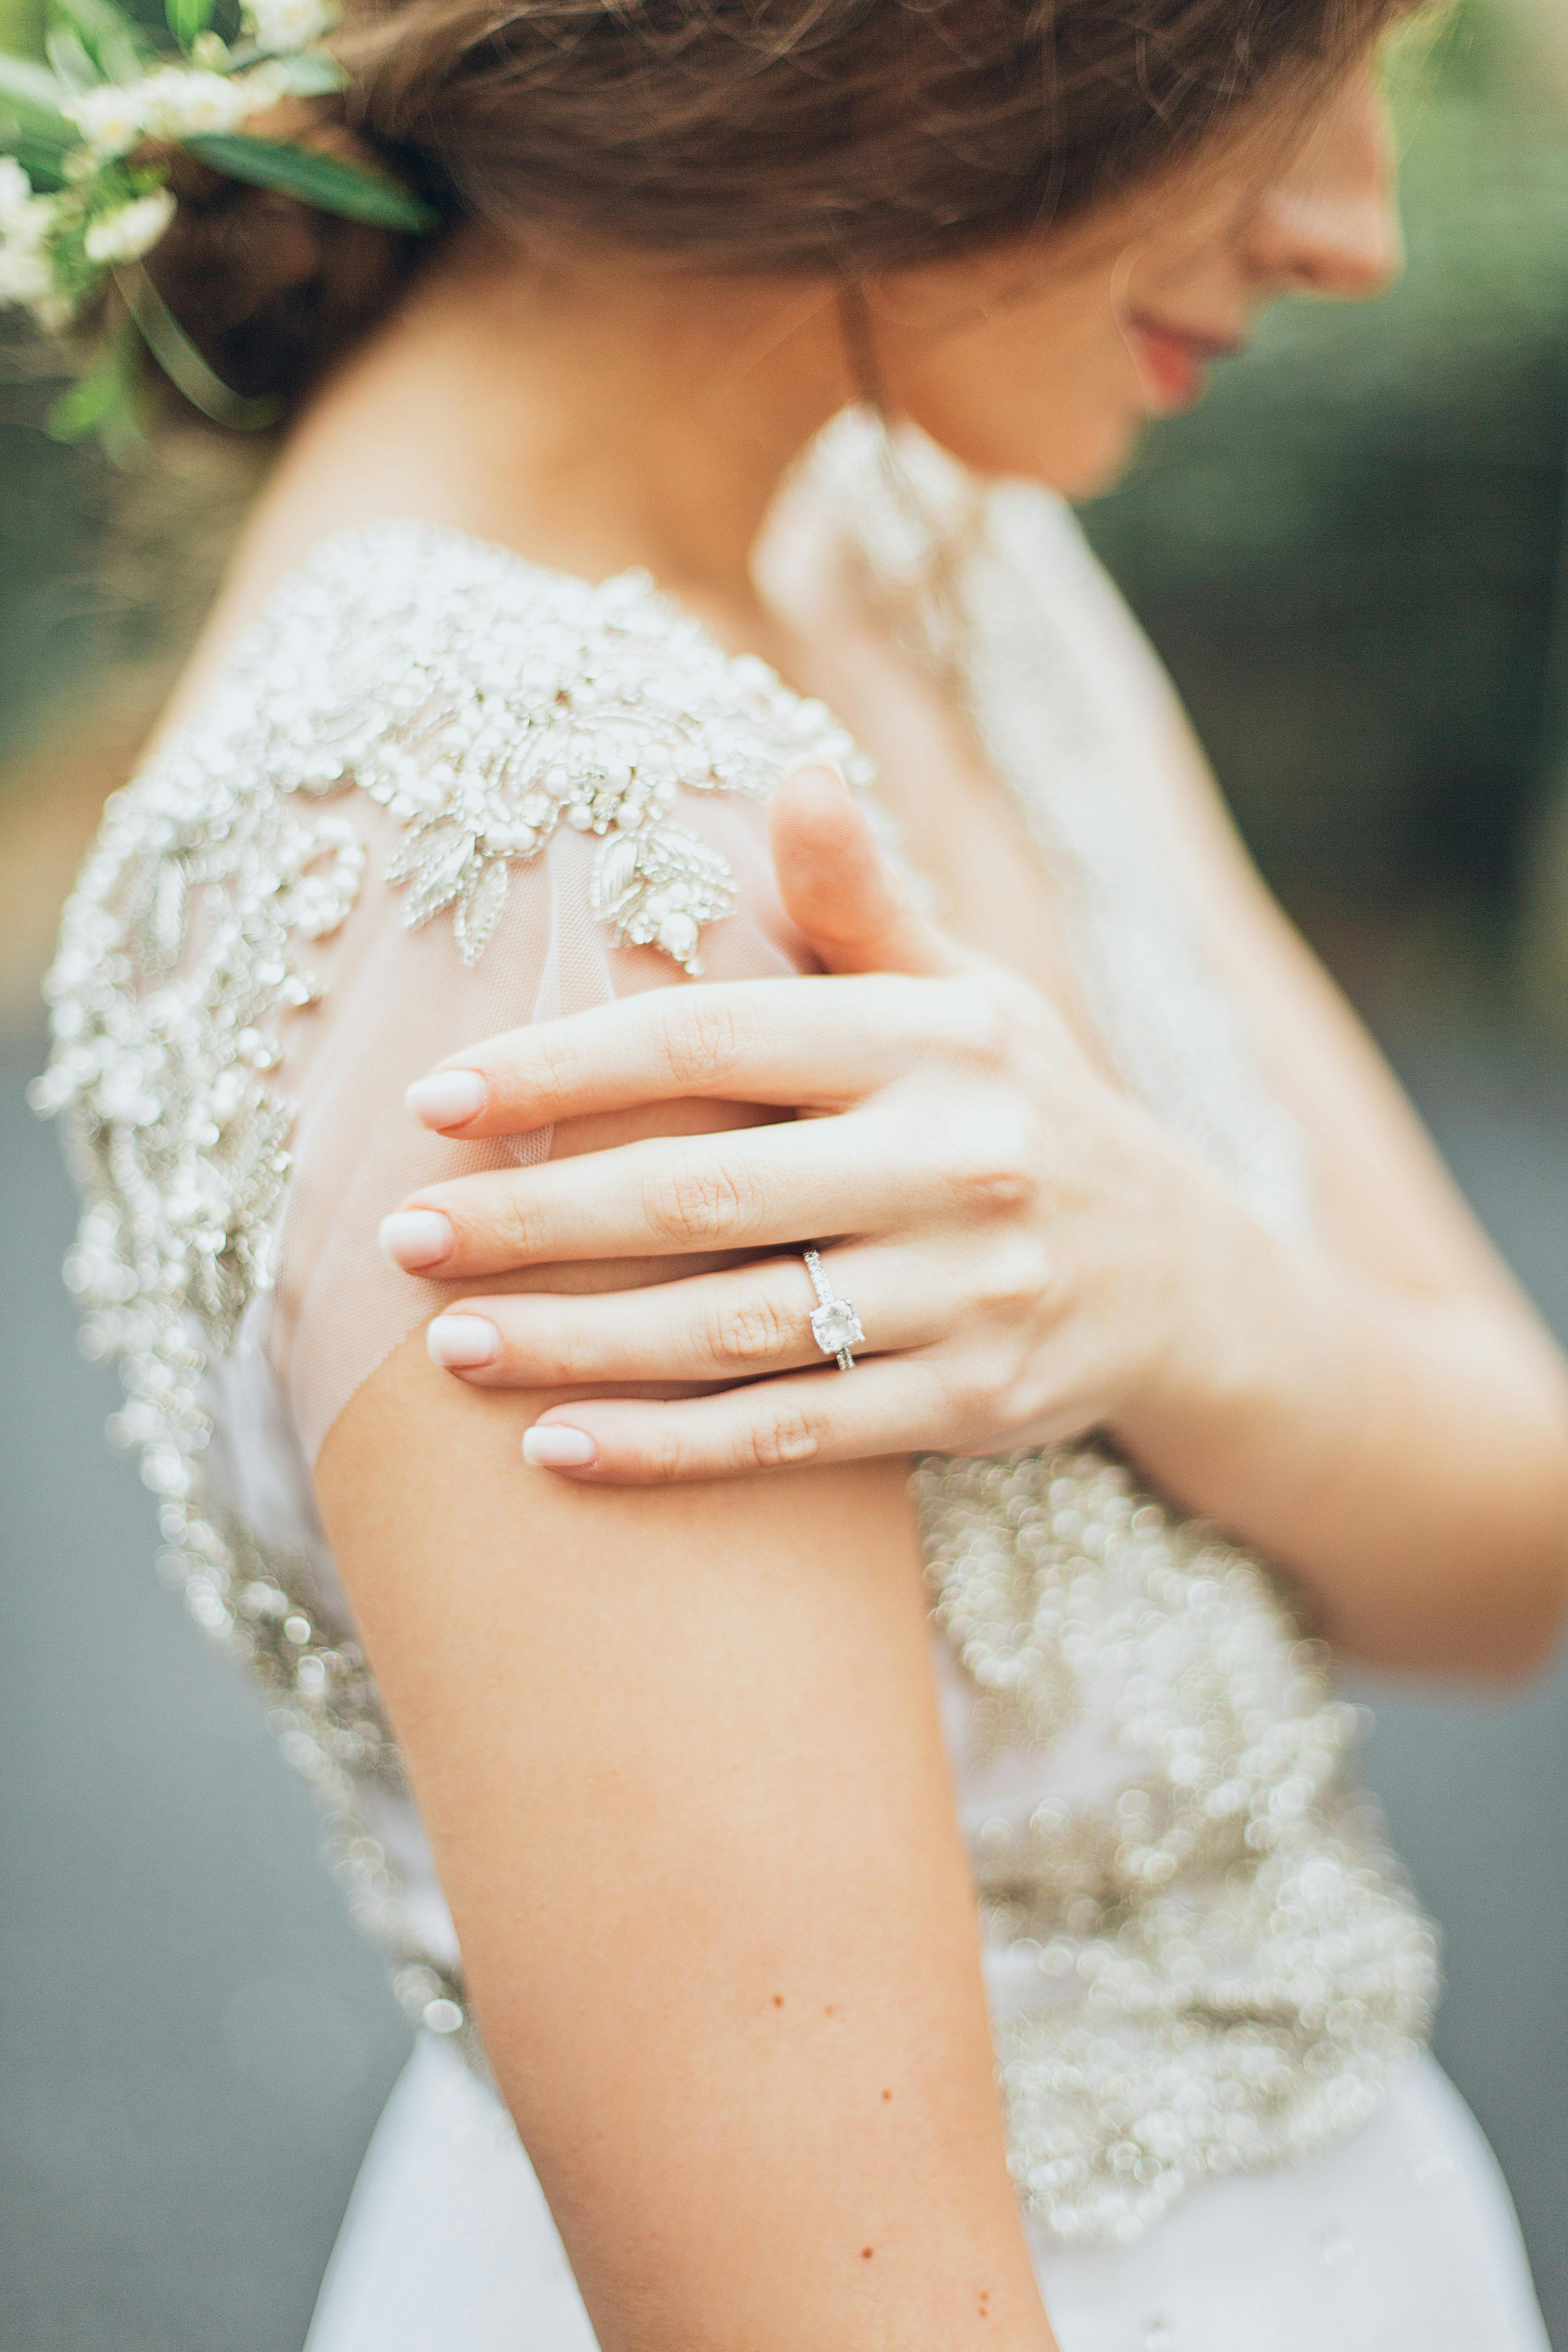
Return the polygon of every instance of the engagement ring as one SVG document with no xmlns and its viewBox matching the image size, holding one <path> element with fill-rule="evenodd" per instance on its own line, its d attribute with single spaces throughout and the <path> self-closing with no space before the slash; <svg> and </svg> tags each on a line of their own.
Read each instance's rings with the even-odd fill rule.
<svg viewBox="0 0 1568 2352">
<path fill-rule="evenodd" d="M 851 1347 L 864 1342 L 865 1335 L 853 1304 L 834 1295 L 817 1251 L 810 1247 L 804 1252 L 804 1261 L 820 1303 L 810 1318 L 813 1337 L 823 1354 L 836 1358 L 839 1370 L 847 1372 L 856 1367 Z"/>
</svg>

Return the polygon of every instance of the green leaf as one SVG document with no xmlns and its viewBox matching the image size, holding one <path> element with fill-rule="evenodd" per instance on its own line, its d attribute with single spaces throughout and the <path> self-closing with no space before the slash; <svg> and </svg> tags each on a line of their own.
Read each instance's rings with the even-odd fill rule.
<svg viewBox="0 0 1568 2352">
<path fill-rule="evenodd" d="M 253 184 L 278 189 L 320 209 L 381 226 L 420 235 L 438 227 L 441 215 L 416 195 L 387 180 L 339 159 L 310 152 L 289 143 L 233 133 L 202 133 L 181 142 L 186 151 L 220 172 Z"/>
<path fill-rule="evenodd" d="M 114 271 L 115 283 L 133 327 L 170 382 L 198 412 L 230 429 L 250 432 L 264 430 L 279 421 L 283 405 L 274 398 L 240 395 L 218 377 L 182 328 L 140 263 L 132 263 Z"/>
<path fill-rule="evenodd" d="M 59 116 L 60 110 L 71 94 L 44 65 L 7 51 L 0 50 L 0 89 L 10 101 L 24 102 L 39 110 Z M 62 124 L 68 131 L 72 128 L 68 124 Z"/>
<path fill-rule="evenodd" d="M 60 113 L 71 93 L 43 66 L 0 52 L 0 155 L 13 155 L 34 182 L 45 179 L 57 187 L 63 177 L 66 155 L 82 143 L 80 131 Z"/>
<path fill-rule="evenodd" d="M 5 136 L 5 126 L 14 125 L 17 137 L 35 146 L 64 152 L 80 143 L 80 132 L 59 110 L 71 96 L 70 89 L 46 68 L 9 54 L 0 53 L 0 143 L 15 152 L 12 141 Z"/>
<path fill-rule="evenodd" d="M 47 34 L 46 47 L 49 62 L 61 84 L 74 93 L 81 93 L 101 86 L 104 77 L 75 32 L 68 26 L 56 26 Z"/>
<path fill-rule="evenodd" d="M 53 192 L 67 184 L 62 164 L 62 151 L 55 147 L 38 146 L 30 142 L 24 131 L 0 110 L 0 154 L 9 154 L 23 166 L 37 193 Z"/>
<path fill-rule="evenodd" d="M 155 50 L 138 23 L 110 0 L 49 0 L 50 19 L 75 36 L 102 80 L 121 84 L 137 79 L 157 62 Z"/>
<path fill-rule="evenodd" d="M 170 29 L 182 49 L 188 52 L 195 39 L 209 26 L 214 13 L 215 0 L 165 0 L 165 12 Z"/>
<path fill-rule="evenodd" d="M 134 418 L 133 381 L 124 344 L 118 340 L 104 352 L 93 367 L 52 404 L 44 422 L 48 437 L 61 443 L 74 443 L 101 433 L 116 418 Z"/>
</svg>

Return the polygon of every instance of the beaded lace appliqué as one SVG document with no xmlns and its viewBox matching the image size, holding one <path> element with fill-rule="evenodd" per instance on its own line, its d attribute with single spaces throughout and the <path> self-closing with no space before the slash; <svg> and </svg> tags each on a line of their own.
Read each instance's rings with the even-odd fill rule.
<svg viewBox="0 0 1568 2352">
<path fill-rule="evenodd" d="M 1062 2244 L 1132 2241 L 1200 2179 L 1318 2152 L 1374 2112 L 1394 2070 L 1426 2041 L 1436 1993 L 1436 1941 L 1342 1769 L 1360 1716 L 1335 1697 L 1322 1646 L 1302 1639 L 1279 1580 L 1202 1524 L 1182 1521 L 1103 1450 L 1078 1445 L 999 1462 L 928 1460 L 915 1488 L 937 1616 L 977 1688 L 979 1758 L 1014 1748 L 1041 1753 L 1086 1730 L 1119 1762 L 1119 1787 L 1109 1801 L 1047 1802 L 986 1822 L 973 1855 L 988 1937 L 1038 1971 L 1040 1999 L 997 2026 L 1018 2189 L 1037 2223 Z M 1269 1226 L 1299 1233 L 1312 1215 L 1302 1140 L 1264 1087 L 1231 1008 L 1207 973 L 1176 891 L 1158 869 L 1123 748 L 1061 644 L 1046 566 L 1050 500 L 1023 485 L 981 492 L 926 444 L 884 444 L 874 422 L 851 415 L 833 428 L 817 458 L 826 495 L 903 643 L 959 696 L 989 767 L 1012 791 L 1063 898 L 1079 982 L 1100 1036 L 1128 1087 Z"/>
<path fill-rule="evenodd" d="M 478 960 L 505 911 L 511 866 L 537 858 L 561 824 L 600 838 L 591 885 L 592 908 L 621 945 L 653 945 L 697 976 L 700 928 L 731 911 L 734 883 L 726 861 L 670 817 L 681 792 L 739 791 L 765 799 L 788 769 L 809 758 L 840 762 L 852 783 L 869 781 L 870 767 L 824 707 L 789 694 L 762 661 L 728 657 L 700 625 L 632 573 L 596 586 L 539 572 L 509 554 L 444 531 L 396 524 L 330 544 L 278 597 L 273 627 L 288 640 L 289 672 L 279 715 L 278 789 L 331 790 L 353 781 L 405 828 L 387 878 L 408 885 L 405 920 L 414 929 L 448 908 L 462 959 Z"/>
<path fill-rule="evenodd" d="M 113 801 L 64 917 L 59 951 L 47 984 L 55 1050 L 30 1098 L 42 1115 L 64 1114 L 69 1158 L 88 1202 L 66 1276 L 82 1308 L 84 1352 L 118 1362 L 126 1399 L 110 1427 L 159 1498 L 164 1573 L 183 1586 L 192 1614 L 261 1685 L 286 1755 L 315 1787 L 354 1916 L 393 1955 L 395 1989 L 416 2021 L 463 2037 L 479 2056 L 459 1981 L 406 1938 L 395 1875 L 364 1817 L 363 1792 L 401 1788 L 400 1766 L 360 1648 L 323 1616 L 304 1556 L 268 1542 L 209 1498 L 203 1463 L 215 1436 L 205 1371 L 231 1348 L 248 1304 L 269 1286 L 293 1110 L 278 1088 L 280 1020 L 319 998 L 307 951 L 345 921 L 360 893 L 367 856 L 352 820 L 353 793 L 363 790 L 403 824 L 388 878 L 407 885 L 404 919 L 412 929 L 449 909 L 463 960 L 480 956 L 504 911 L 510 865 L 539 856 L 560 823 L 600 836 L 591 905 L 619 944 L 652 946 L 698 973 L 700 930 L 733 904 L 728 863 L 669 817 L 681 791 L 742 790 L 762 797 L 805 759 L 837 761 L 855 783 L 871 770 L 826 709 L 788 694 L 762 662 L 732 659 L 635 574 L 591 587 L 446 531 L 396 524 L 331 542 L 279 592 L 201 714 Z"/>
<path fill-rule="evenodd" d="M 363 789 L 403 824 L 393 869 L 411 927 L 449 910 L 462 956 L 481 955 L 503 911 L 510 866 L 537 856 L 561 823 L 598 835 L 592 908 L 620 941 L 653 945 L 694 971 L 700 929 L 732 903 L 728 866 L 670 816 L 681 790 L 766 791 L 802 758 L 837 758 L 856 782 L 867 772 L 826 711 L 790 698 L 761 665 L 731 661 L 638 580 L 582 587 L 444 532 L 396 525 L 331 544 L 278 596 L 200 719 L 115 803 L 68 910 L 50 990 L 57 1049 L 37 1104 L 65 1113 L 89 1202 L 69 1267 L 91 1352 L 118 1356 L 128 1393 L 116 1434 L 137 1447 L 194 1613 L 263 1680 L 288 1753 L 321 1793 L 355 1914 L 390 1947 L 409 2014 L 478 2050 L 459 1980 L 407 1940 L 395 1877 L 363 1814 L 367 1791 L 397 1787 L 397 1764 L 358 1647 L 321 1617 L 304 1562 L 208 1510 L 202 1462 L 215 1433 L 202 1381 L 269 1277 L 291 1113 L 276 1090 L 279 1020 L 315 997 L 307 946 L 346 919 L 363 871 L 351 793 Z M 1100 1451 L 1082 1447 L 1001 1463 L 928 1462 L 916 1481 L 938 1616 L 978 1690 L 982 1739 L 1044 1755 L 1078 1726 L 1094 1728 L 1126 1765 L 1113 1795 L 986 1822 L 973 1853 L 989 1937 L 1037 1968 L 1041 1998 L 997 2028 L 1016 2179 L 1033 2217 L 1063 2243 L 1135 2238 L 1195 2179 L 1321 2147 L 1372 2112 L 1394 2065 L 1423 2036 L 1434 1990 L 1433 1938 L 1339 1775 L 1353 1723 L 1268 1572 L 1203 1528 L 1183 1524 Z M 1129 1083 L 1265 1215 L 1288 1225 L 1306 1197 L 1299 1159 L 1145 868 L 1103 736 L 1079 705 L 1026 562 L 982 535 L 959 571 L 973 649 L 966 683 L 977 730 L 1059 873 L 1077 881 L 1086 989 Z M 825 453 L 820 490 L 877 551 L 897 521 L 875 498 L 876 452 L 854 425 Z"/>
</svg>

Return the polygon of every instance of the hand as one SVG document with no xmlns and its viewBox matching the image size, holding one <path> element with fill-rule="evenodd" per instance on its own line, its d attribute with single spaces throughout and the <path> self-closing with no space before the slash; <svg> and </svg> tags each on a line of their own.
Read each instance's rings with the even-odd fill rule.
<svg viewBox="0 0 1568 2352">
<path fill-rule="evenodd" d="M 622 1293 L 472 1296 L 429 1327 L 435 1360 L 478 1386 L 542 1390 L 656 1382 L 731 1382 L 721 1393 L 670 1402 L 605 1399 L 552 1407 L 527 1433 L 527 1459 L 578 1476 L 628 1483 L 699 1479 L 795 1462 L 931 1449 L 980 1454 L 1054 1442 L 1099 1425 L 1127 1431 L 1173 1364 L 1205 1276 L 1215 1197 L 1149 1119 L 1098 1073 L 1054 1006 L 1028 983 L 955 947 L 910 904 L 838 779 L 809 771 L 782 787 L 773 809 L 773 849 L 784 903 L 832 976 L 658 991 L 478 1045 L 411 1089 L 410 1108 L 426 1125 L 466 1140 L 528 1130 L 559 1120 L 683 1097 L 749 1102 L 807 1115 L 712 1135 L 646 1140 L 541 1166 L 473 1175 L 421 1191 L 383 1231 L 389 1252 L 409 1270 L 465 1280 L 531 1265 L 720 1251 L 775 1252 L 755 1262 Z M 854 1303 L 867 1335 L 851 1378 L 824 1361 L 808 1323 L 815 1298 L 799 1251 L 816 1240 L 836 1294 Z"/>
</svg>

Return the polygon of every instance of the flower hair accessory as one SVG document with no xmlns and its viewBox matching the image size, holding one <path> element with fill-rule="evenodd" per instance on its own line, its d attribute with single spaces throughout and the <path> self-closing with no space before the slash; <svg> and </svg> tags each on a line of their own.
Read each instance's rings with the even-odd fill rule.
<svg viewBox="0 0 1568 2352">
<path fill-rule="evenodd" d="M 409 234 L 430 232 L 440 216 L 408 189 L 345 161 L 246 131 L 247 121 L 288 98 L 320 95 L 343 87 L 346 75 L 321 43 L 339 20 L 337 0 L 242 0 L 233 43 L 212 28 L 216 0 L 164 0 L 176 52 L 155 49 L 143 28 L 110 0 L 52 0 L 47 66 L 0 53 L 0 307 L 21 307 L 49 334 L 62 334 L 110 288 L 118 309 L 83 373 L 50 413 L 48 430 L 67 441 L 96 435 L 114 457 L 138 437 L 146 352 L 196 409 L 224 425 L 254 430 L 277 421 L 278 403 L 245 398 L 220 382 L 173 315 L 141 264 L 176 215 L 166 150 L 177 148 L 228 176 L 289 194 L 321 209 Z"/>
</svg>

